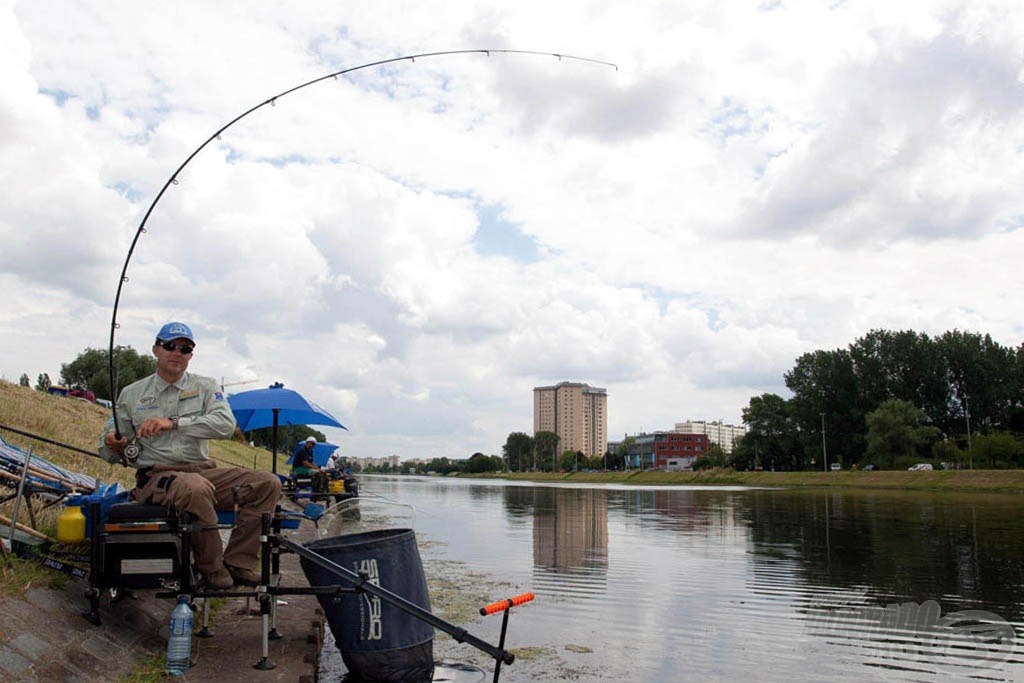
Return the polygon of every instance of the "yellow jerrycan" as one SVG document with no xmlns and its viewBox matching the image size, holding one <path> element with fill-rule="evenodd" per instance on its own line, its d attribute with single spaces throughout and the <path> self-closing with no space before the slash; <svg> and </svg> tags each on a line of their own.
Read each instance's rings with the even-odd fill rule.
<svg viewBox="0 0 1024 683">
<path fill-rule="evenodd" d="M 57 521 L 57 538 L 60 543 L 76 543 L 85 540 L 86 520 L 81 508 L 81 499 L 77 495 L 68 498 L 63 511 Z"/>
</svg>

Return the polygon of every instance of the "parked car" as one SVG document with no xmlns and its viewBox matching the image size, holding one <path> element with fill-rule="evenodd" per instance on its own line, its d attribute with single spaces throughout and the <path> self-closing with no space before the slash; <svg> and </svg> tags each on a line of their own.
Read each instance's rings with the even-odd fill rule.
<svg viewBox="0 0 1024 683">
<path fill-rule="evenodd" d="M 840 463 L 832 463 L 830 466 L 831 471 L 840 471 L 842 468 Z"/>
<path fill-rule="evenodd" d="M 918 463 L 908 468 L 908 471 L 933 471 L 933 466 L 929 463 Z"/>
</svg>

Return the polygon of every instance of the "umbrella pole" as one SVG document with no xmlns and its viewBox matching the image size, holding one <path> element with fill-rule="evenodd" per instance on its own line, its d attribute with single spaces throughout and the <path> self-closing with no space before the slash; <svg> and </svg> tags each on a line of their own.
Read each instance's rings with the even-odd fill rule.
<svg viewBox="0 0 1024 683">
<path fill-rule="evenodd" d="M 272 446 L 272 473 L 277 474 L 277 448 L 278 426 L 279 409 L 274 407 L 273 412 Z"/>
</svg>

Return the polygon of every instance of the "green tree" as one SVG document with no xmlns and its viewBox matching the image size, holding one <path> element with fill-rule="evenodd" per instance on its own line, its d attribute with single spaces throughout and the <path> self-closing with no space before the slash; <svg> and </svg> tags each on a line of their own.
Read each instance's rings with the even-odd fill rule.
<svg viewBox="0 0 1024 683">
<path fill-rule="evenodd" d="M 1011 411 L 1010 418 L 1008 424 L 1008 430 L 1018 436 L 1024 437 L 1024 407 L 1018 407 Z M 1020 385 L 1024 387 L 1024 382 Z"/>
<path fill-rule="evenodd" d="M 764 459 L 765 466 L 780 457 L 777 466 L 806 466 L 812 458 L 821 463 L 822 451 L 827 449 L 828 461 L 854 465 L 867 453 L 868 416 L 886 401 L 896 399 L 907 401 L 925 413 L 923 423 L 938 428 L 947 440 L 965 441 L 966 434 L 979 435 L 1006 430 L 1024 434 L 1024 345 L 1014 349 L 1000 346 L 988 335 L 954 330 L 935 337 L 911 331 L 872 330 L 845 350 L 817 351 L 801 355 L 784 379 L 793 396 L 785 403 L 800 447 L 772 452 L 768 428 L 759 427 L 738 445 L 733 460 L 739 468 Z"/>
<path fill-rule="evenodd" d="M 730 463 L 729 458 L 719 444 L 711 444 L 706 454 L 701 456 L 696 459 L 693 465 L 693 470 L 697 471 L 705 469 L 720 468 L 728 467 Z"/>
<path fill-rule="evenodd" d="M 798 428 L 804 452 L 823 463 L 822 425 L 823 421 L 828 458 L 832 462 L 839 461 L 849 464 L 859 461 L 864 451 L 864 438 L 866 431 L 864 412 L 858 404 L 857 379 L 852 358 L 848 350 L 816 351 L 799 357 L 794 368 L 784 376 L 786 385 L 795 395 L 789 400 L 790 413 Z"/>
<path fill-rule="evenodd" d="M 751 471 L 762 465 L 759 458 L 759 452 L 757 448 L 754 435 L 749 432 L 736 440 L 729 462 L 730 466 L 737 471 Z"/>
<path fill-rule="evenodd" d="M 116 399 L 111 390 L 109 378 L 109 352 L 105 349 L 86 348 L 72 363 L 61 364 L 61 383 L 70 388 L 78 388 L 92 391 L 97 397 L 112 400 Z M 115 380 L 119 390 L 135 381 L 151 374 L 156 371 L 156 361 L 154 357 L 141 355 L 129 346 L 115 346 L 114 351 Z"/>
<path fill-rule="evenodd" d="M 1024 464 L 1024 443 L 1008 432 L 999 431 L 978 436 L 972 440 L 972 454 L 975 464 L 982 464 L 989 468 L 1017 466 Z"/>
<path fill-rule="evenodd" d="M 548 431 L 538 431 L 534 437 L 534 451 L 535 461 L 534 468 L 540 471 L 553 471 L 555 467 L 557 450 L 560 438 L 556 433 Z"/>
<path fill-rule="evenodd" d="M 873 330 L 849 346 L 857 382 L 859 408 L 865 414 L 875 409 L 884 401 L 891 398 L 903 399 L 921 408 L 933 424 L 938 424 L 946 415 L 949 390 L 941 358 L 934 343 L 926 334 L 907 331 Z"/>
<path fill-rule="evenodd" d="M 47 392 L 52 385 L 52 382 L 48 373 L 42 373 L 37 376 L 37 381 L 35 387 L 36 391 Z"/>
<path fill-rule="evenodd" d="M 559 469 L 566 472 L 577 471 L 579 467 L 585 466 L 586 458 L 584 454 L 580 451 L 564 450 L 559 459 Z"/>
<path fill-rule="evenodd" d="M 445 457 L 434 458 L 424 467 L 424 472 L 431 472 L 443 475 L 447 475 L 456 472 L 461 472 L 464 468 L 465 461 L 455 461 Z"/>
<path fill-rule="evenodd" d="M 909 402 L 901 399 L 891 399 L 884 402 L 874 411 L 868 414 L 867 455 L 877 463 L 892 467 L 899 458 L 913 458 L 924 447 L 928 447 L 940 437 L 940 430 L 934 426 L 922 424 L 926 418 L 925 413 Z"/>
<path fill-rule="evenodd" d="M 737 469 L 762 469 L 788 471 L 805 469 L 808 464 L 796 422 L 792 418 L 789 403 L 779 395 L 766 393 L 750 399 L 748 407 L 743 409 L 742 420 L 749 428 L 734 450 L 732 462 Z"/>
<path fill-rule="evenodd" d="M 721 445 L 716 443 L 711 443 L 705 456 L 715 464 L 715 466 L 724 467 L 728 465 L 728 457 Z"/>
<path fill-rule="evenodd" d="M 935 442 L 932 446 L 932 457 L 937 461 L 941 463 L 948 463 L 957 469 L 962 469 L 967 461 L 967 453 L 963 450 L 952 440 L 944 439 Z"/>
<path fill-rule="evenodd" d="M 972 433 L 1008 428 L 1013 412 L 1020 406 L 1022 387 L 1020 383 L 1019 360 L 1016 353 L 995 343 L 990 336 L 955 330 L 945 333 L 936 340 L 937 351 L 942 360 L 948 388 L 947 414 L 939 425 L 947 435 L 964 433 L 969 419 Z"/>
<path fill-rule="evenodd" d="M 27 373 L 23 373 L 19 380 L 19 385 L 23 387 L 31 387 L 31 382 L 29 377 Z"/>
<path fill-rule="evenodd" d="M 478 452 L 472 455 L 465 464 L 465 471 L 468 473 L 477 473 L 492 472 L 500 470 L 501 466 L 501 458 L 488 456 Z"/>
<path fill-rule="evenodd" d="M 525 433 L 521 432 L 513 432 L 508 435 L 506 442 L 502 449 L 506 464 L 509 471 L 523 471 L 531 466 L 534 449 L 534 438 Z"/>
<path fill-rule="evenodd" d="M 609 454 L 607 465 L 607 469 L 618 470 L 623 470 L 626 466 L 626 459 L 628 455 L 630 447 L 635 443 L 635 437 L 631 436 L 626 436 L 620 444 L 616 448 L 614 452 Z"/>
</svg>

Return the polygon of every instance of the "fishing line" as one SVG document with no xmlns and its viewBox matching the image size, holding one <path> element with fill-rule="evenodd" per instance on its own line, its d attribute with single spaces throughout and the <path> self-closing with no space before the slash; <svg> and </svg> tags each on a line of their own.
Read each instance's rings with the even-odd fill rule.
<svg viewBox="0 0 1024 683">
<path fill-rule="evenodd" d="M 220 137 L 227 129 L 261 108 L 274 105 L 276 101 L 290 94 L 323 81 L 335 79 L 340 76 L 364 69 L 404 61 L 414 62 L 418 59 L 445 56 L 471 54 L 508 54 L 550 56 L 561 60 L 571 60 L 612 67 L 617 71 L 619 67 L 613 63 L 596 59 L 558 53 L 528 50 L 502 49 L 462 49 L 414 54 L 380 60 L 336 71 L 285 90 L 259 103 L 230 120 L 211 135 L 190 154 L 186 158 L 168 178 L 146 211 L 130 244 L 120 275 L 116 291 L 111 319 L 108 358 L 109 381 L 111 393 L 112 413 L 115 435 L 118 439 L 122 438 L 117 419 L 117 398 L 116 371 L 114 361 L 114 346 L 117 327 L 117 314 L 124 285 L 128 282 L 127 272 L 132 257 L 150 216 L 170 186 L 178 184 L 178 176 L 189 163 L 209 144 Z"/>
<path fill-rule="evenodd" d="M 431 517 L 440 518 L 440 516 L 425 510 L 422 510 L 416 506 L 409 503 L 404 503 L 380 494 L 371 492 L 367 492 L 370 498 L 374 498 L 392 505 L 410 508 L 413 511 L 414 515 L 422 511 L 426 515 Z M 363 490 L 360 488 L 360 497 L 363 497 Z"/>
</svg>

